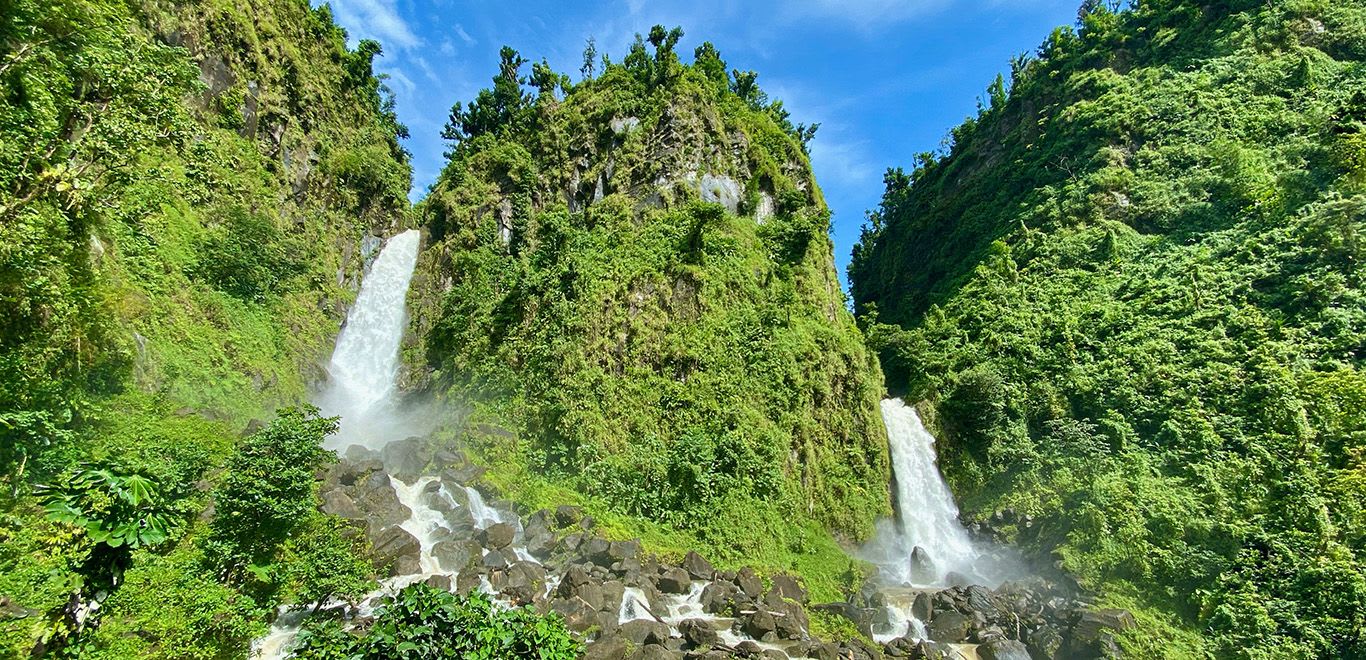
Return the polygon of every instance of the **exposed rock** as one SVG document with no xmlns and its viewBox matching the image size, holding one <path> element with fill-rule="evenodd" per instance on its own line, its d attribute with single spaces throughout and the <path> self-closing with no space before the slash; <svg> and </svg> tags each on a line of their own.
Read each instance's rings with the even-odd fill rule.
<svg viewBox="0 0 1366 660">
<path fill-rule="evenodd" d="M 751 599 L 758 599 L 762 594 L 762 583 L 754 572 L 750 567 L 744 567 L 737 573 L 735 581 L 742 591 Z"/>
<path fill-rule="evenodd" d="M 325 512 L 345 519 L 362 521 L 366 520 L 366 516 L 349 496 L 342 489 L 338 488 L 322 493 L 322 499 L 321 510 Z"/>
<path fill-rule="evenodd" d="M 1027 634 L 1027 643 L 1028 649 L 1032 656 L 1045 660 L 1054 660 L 1061 657 L 1060 652 L 1063 647 L 1064 641 L 1059 632 L 1051 626 L 1043 626 Z"/>
<path fill-rule="evenodd" d="M 704 558 L 694 551 L 689 551 L 685 556 L 681 565 L 694 579 L 708 581 L 714 580 L 715 575 L 715 571 L 712 565 Z"/>
<path fill-rule="evenodd" d="M 444 571 L 458 572 L 465 569 L 469 565 L 471 558 L 482 558 L 482 549 L 476 541 L 460 541 L 449 540 L 439 542 L 433 545 L 431 553 Z"/>
<path fill-rule="evenodd" d="M 736 588 L 728 582 L 714 582 L 706 585 L 700 595 L 700 603 L 704 612 L 711 614 L 723 612 L 728 609 L 729 605 L 733 600 Z"/>
<path fill-rule="evenodd" d="M 422 440 L 416 437 L 411 437 L 385 444 L 380 453 L 384 464 L 390 474 L 407 482 L 411 481 L 420 476 L 427 463 Z"/>
<path fill-rule="evenodd" d="M 490 569 L 499 569 L 507 567 L 509 563 L 502 551 L 498 550 L 490 550 L 484 554 L 480 562 L 480 566 Z"/>
<path fill-rule="evenodd" d="M 664 593 L 681 594 L 685 594 L 689 591 L 691 584 L 691 579 L 687 571 L 677 567 L 669 567 L 662 570 L 660 575 L 655 579 L 655 583 L 658 589 Z"/>
<path fill-rule="evenodd" d="M 659 644 L 651 644 L 643 647 L 633 655 L 631 656 L 631 660 L 675 660 L 683 657 L 681 653 L 670 650 L 664 646 Z"/>
<path fill-rule="evenodd" d="M 912 580 L 917 583 L 924 584 L 932 583 L 937 577 L 937 573 L 932 559 L 927 551 L 922 547 L 917 545 L 913 549 L 909 559 L 911 571 Z"/>
<path fill-rule="evenodd" d="M 977 649 L 977 653 L 981 660 L 1033 660 L 1024 643 L 1017 640 L 999 640 L 981 644 Z"/>
<path fill-rule="evenodd" d="M 772 614 L 763 610 L 758 610 L 743 620 L 742 629 L 746 634 L 761 641 L 771 641 L 777 638 L 777 622 Z"/>
<path fill-rule="evenodd" d="M 430 576 L 424 581 L 427 585 L 443 591 L 451 591 L 453 588 L 453 583 L 450 575 L 438 574 Z"/>
<path fill-rule="evenodd" d="M 417 539 L 400 527 L 395 526 L 384 529 L 372 538 L 372 560 L 377 569 L 389 568 L 389 575 L 396 575 L 416 573 L 420 570 L 419 559 L 420 545 Z"/>
<path fill-rule="evenodd" d="M 576 632 L 583 632 L 598 624 L 596 615 L 598 610 L 578 597 L 559 599 L 552 602 L 551 609 L 563 616 L 567 627 Z"/>
<path fill-rule="evenodd" d="M 719 635 L 709 622 L 701 619 L 688 619 L 681 622 L 678 626 L 679 631 L 683 638 L 692 648 L 716 646 L 720 641 Z"/>
<path fill-rule="evenodd" d="M 932 618 L 934 610 L 930 595 L 924 592 L 916 594 L 913 602 L 911 610 L 914 617 L 923 622 L 928 623 Z"/>
<path fill-rule="evenodd" d="M 966 641 L 972 628 L 972 619 L 956 611 L 938 612 L 928 626 L 930 638 L 940 642 L 956 643 Z"/>
<path fill-rule="evenodd" d="M 617 634 L 638 645 L 653 644 L 663 644 L 669 639 L 670 630 L 668 625 L 649 619 L 636 619 L 621 624 Z"/>
<path fill-rule="evenodd" d="M 619 660 L 628 656 L 629 646 L 627 642 L 618 635 L 602 636 L 587 647 L 581 660 Z"/>
<path fill-rule="evenodd" d="M 781 598 L 794 600 L 803 603 L 807 601 L 807 591 L 798 581 L 795 577 L 784 574 L 779 574 L 772 578 L 772 586 L 770 590 L 770 594 L 775 594 Z"/>
<path fill-rule="evenodd" d="M 372 535 L 376 535 L 382 529 L 397 525 L 411 517 L 411 510 L 399 501 L 387 474 L 377 471 L 371 473 L 351 489 L 350 497 L 359 509 L 364 512 Z"/>
<path fill-rule="evenodd" d="M 480 542 L 490 549 L 502 549 L 508 547 L 513 541 L 515 534 L 515 527 L 508 523 L 497 523 L 490 526 L 481 532 L 479 536 Z"/>
</svg>

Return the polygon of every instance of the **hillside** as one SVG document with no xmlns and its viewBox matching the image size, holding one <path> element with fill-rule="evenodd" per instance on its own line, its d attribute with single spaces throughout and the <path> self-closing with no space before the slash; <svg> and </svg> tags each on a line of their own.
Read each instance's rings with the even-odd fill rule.
<svg viewBox="0 0 1366 660">
<path fill-rule="evenodd" d="M 0 496 L 0 656 L 25 657 L 40 639 L 53 654 L 69 641 L 71 594 L 123 584 L 102 607 L 99 632 L 80 637 L 80 653 L 93 657 L 227 657 L 243 655 L 276 603 L 301 597 L 286 575 L 304 551 L 258 566 L 252 580 L 233 574 L 246 559 L 224 555 L 232 538 L 208 531 L 209 489 L 229 489 L 252 444 L 237 440 L 247 422 L 305 400 L 356 288 L 369 251 L 406 218 L 409 168 L 397 138 L 404 133 L 370 68 L 379 46 L 368 41 L 352 52 L 326 8 L 312 10 L 306 1 L 161 3 L 112 0 L 15 1 L 0 9 L 0 308 L 0 464 L 5 488 Z M 308 518 L 304 527 L 318 548 L 341 542 L 324 517 Z M 120 501 L 150 515 L 128 524 Z M 295 418 L 285 414 L 270 441 L 284 447 L 281 433 Z M 313 465 L 296 463 L 308 485 Z M 299 427 L 307 435 L 324 430 L 312 422 Z M 255 558 L 275 559 L 276 546 Z"/>
<path fill-rule="evenodd" d="M 507 48 L 493 87 L 454 109 L 446 134 L 451 143 L 450 161 L 419 210 L 429 241 L 414 282 L 411 378 L 430 393 L 473 407 L 463 440 L 481 450 L 492 480 L 532 507 L 580 501 L 597 514 L 614 514 L 627 534 L 656 523 L 664 545 L 681 552 L 692 547 L 722 561 L 757 561 L 782 568 L 816 554 L 831 559 L 826 578 L 849 566 L 826 529 L 852 540 L 869 536 L 874 517 L 889 511 L 887 447 L 878 408 L 881 373 L 847 310 L 832 264 L 828 211 L 811 173 L 804 145 L 815 129 L 792 125 L 781 105 L 764 97 L 752 72 L 730 72 L 710 43 L 698 48 L 692 64 L 681 63 L 672 49 L 682 32 L 657 28 L 619 63 L 586 52 L 584 78 L 577 82 L 536 63 Z"/>
<path fill-rule="evenodd" d="M 939 413 L 942 465 L 967 514 L 984 517 L 1010 508 L 1034 525 L 1004 524 L 1005 535 L 1043 561 L 1056 560 L 1102 594 L 1101 604 L 1136 608 L 1141 626 L 1120 640 L 1137 657 L 1360 657 L 1366 654 L 1366 498 L 1366 377 L 1361 373 L 1366 334 L 1366 72 L 1366 8 L 1359 3 L 1153 0 L 1116 13 L 1097 1 L 1084 5 L 1078 29 L 1061 28 L 989 90 L 980 113 L 953 130 L 945 152 L 920 156 L 915 171 L 889 170 L 885 196 L 855 251 L 849 271 L 857 310 L 881 356 L 890 389 L 928 400 Z"/>
</svg>

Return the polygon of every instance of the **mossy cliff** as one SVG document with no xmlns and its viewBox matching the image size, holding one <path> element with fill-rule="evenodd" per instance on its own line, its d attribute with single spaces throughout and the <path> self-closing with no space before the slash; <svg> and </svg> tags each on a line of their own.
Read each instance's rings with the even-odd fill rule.
<svg viewBox="0 0 1366 660">
<path fill-rule="evenodd" d="M 1011 81 L 997 80 L 981 113 L 953 130 L 948 153 L 923 155 L 914 172 L 891 171 L 881 208 L 856 249 L 850 271 L 853 294 L 894 389 L 939 402 L 942 464 L 967 513 L 982 516 L 1011 507 L 1034 525 L 1007 525 L 1006 535 L 1041 559 L 1059 561 L 1112 604 L 1137 609 L 1141 626 L 1121 640 L 1137 657 L 1362 657 L 1366 592 L 1366 501 L 1363 488 L 1366 385 L 1361 363 L 1366 337 L 1366 243 L 1366 9 L 1359 3 L 1152 0 L 1117 13 L 1098 1 L 1084 4 L 1079 30 L 1058 29 L 1033 56 L 1015 61 Z"/>
<path fill-rule="evenodd" d="M 693 64 L 681 64 L 672 49 L 679 33 L 656 30 L 620 63 L 588 61 L 585 78 L 576 84 L 538 62 L 523 79 L 525 60 L 508 48 L 493 87 L 451 113 L 451 160 L 419 210 L 429 238 L 412 292 L 414 381 L 450 400 L 473 403 L 476 419 L 507 425 L 517 436 L 473 438 L 513 489 L 532 499 L 530 482 L 549 484 L 613 512 L 691 534 L 720 558 L 803 551 L 826 529 L 853 540 L 868 536 L 874 517 L 889 511 L 887 446 L 877 404 L 882 391 L 879 369 L 848 312 L 832 264 L 828 211 L 812 175 L 803 143 L 815 129 L 792 125 L 779 103 L 768 103 L 750 73 L 730 72 L 709 44 L 698 49 Z"/>
</svg>

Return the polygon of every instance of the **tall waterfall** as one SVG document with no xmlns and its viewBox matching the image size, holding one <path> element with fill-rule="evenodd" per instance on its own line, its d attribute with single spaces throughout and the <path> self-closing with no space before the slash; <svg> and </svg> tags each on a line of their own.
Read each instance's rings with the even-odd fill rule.
<svg viewBox="0 0 1366 660">
<path fill-rule="evenodd" d="M 393 426 L 396 416 L 390 415 L 399 367 L 399 349 L 405 326 L 405 301 L 418 253 L 420 234 L 417 230 L 409 230 L 391 237 L 363 280 L 361 289 L 339 337 L 327 369 L 329 377 L 328 386 L 316 399 L 324 414 L 341 416 L 341 428 L 328 445 L 332 448 L 342 448 L 353 443 L 375 447 L 385 438 L 397 437 Z"/>
<path fill-rule="evenodd" d="M 959 521 L 959 511 L 938 469 L 933 437 L 925 428 L 914 408 L 896 398 L 881 401 L 881 410 L 888 433 L 896 488 L 896 511 L 894 519 L 880 521 L 875 540 L 863 549 L 866 558 L 879 565 L 884 581 L 903 586 L 942 586 L 948 583 L 950 571 L 961 574 L 964 578 L 985 581 L 989 576 L 981 576 L 974 565 L 981 553 Z"/>
</svg>

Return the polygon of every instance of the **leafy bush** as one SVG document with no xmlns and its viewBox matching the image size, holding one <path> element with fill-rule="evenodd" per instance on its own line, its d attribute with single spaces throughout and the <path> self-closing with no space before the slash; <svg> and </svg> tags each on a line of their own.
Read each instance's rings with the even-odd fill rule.
<svg viewBox="0 0 1366 660">
<path fill-rule="evenodd" d="M 301 634 L 289 657 L 316 660 L 353 659 L 380 660 L 425 658 L 487 660 L 519 658 L 546 660 L 570 660 L 579 656 L 583 647 L 568 631 L 558 614 L 539 615 L 528 606 L 507 610 L 499 608 L 484 593 L 476 591 L 463 597 L 419 582 L 401 590 L 395 597 L 380 608 L 373 623 L 362 633 L 346 632 L 337 621 L 311 623 Z"/>
</svg>

